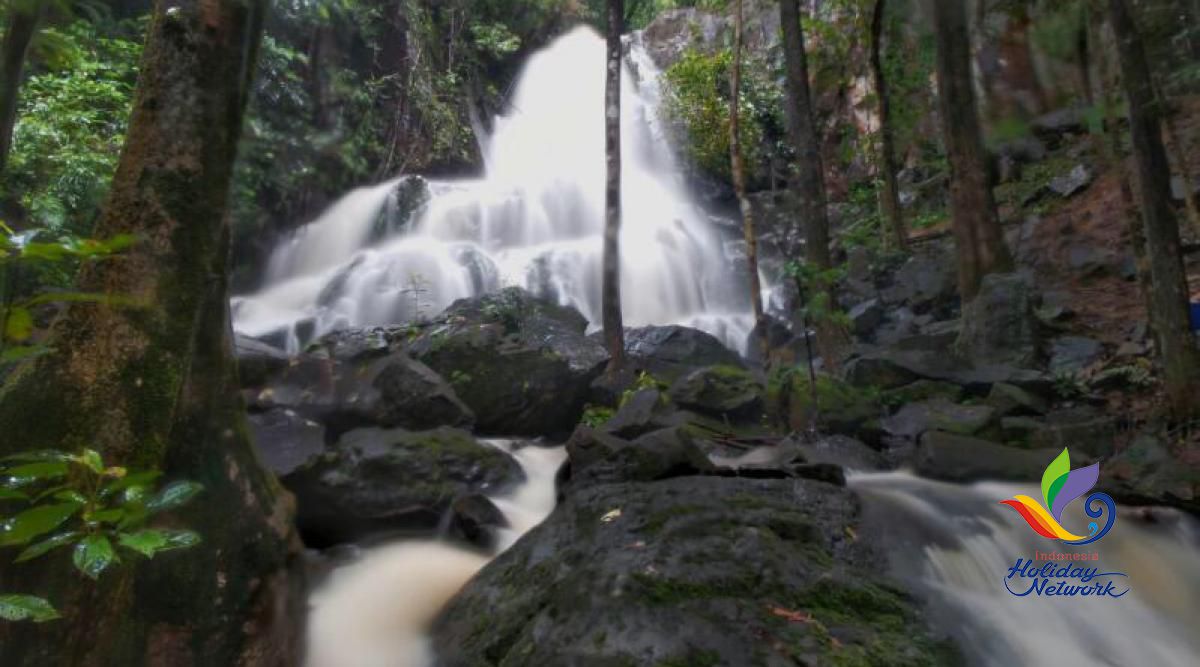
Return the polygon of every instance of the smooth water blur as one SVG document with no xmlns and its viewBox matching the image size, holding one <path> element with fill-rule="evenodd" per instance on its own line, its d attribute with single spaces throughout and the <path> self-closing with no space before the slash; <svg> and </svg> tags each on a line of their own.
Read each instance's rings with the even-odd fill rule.
<svg viewBox="0 0 1200 667">
<path fill-rule="evenodd" d="M 903 472 L 851 475 L 847 483 L 863 497 L 866 519 L 888 555 L 893 576 L 927 601 L 935 625 L 956 639 L 972 664 L 986 667 L 1035 666 L 1077 667 L 1145 665 L 1191 667 L 1200 659 L 1200 636 L 1194 627 L 1200 615 L 1200 527 L 1192 516 L 1162 508 L 1121 510 L 1110 534 L 1090 545 L 1074 547 L 1036 535 L 1014 511 L 998 502 L 1021 493 L 1040 498 L 1040 491 L 1033 486 L 981 482 L 967 486 L 930 481 Z M 1004 588 L 1004 579 L 1018 558 L 1029 560 L 1036 552 L 1098 553 L 1099 561 L 1060 562 L 1128 574 L 1117 580 L 1131 589 L 1123 597 L 1014 597 Z M 1088 525 L 1080 512 L 1064 518 L 1064 525 L 1079 527 Z M 1147 512 L 1157 521 L 1145 520 Z"/>
<path fill-rule="evenodd" d="M 578 309 L 594 324 L 599 324 L 605 176 L 604 119 L 605 44 L 593 30 L 580 26 L 530 58 L 515 89 L 509 114 L 496 119 L 492 135 L 482 143 L 487 174 L 479 180 L 430 181 L 430 201 L 415 212 L 411 223 L 394 235 L 372 243 L 372 231 L 397 180 L 353 191 L 276 248 L 268 269 L 267 286 L 259 293 L 233 299 L 235 329 L 254 337 L 283 333 L 292 350 L 316 335 L 351 326 L 396 324 L 437 314 L 454 300 L 514 284 Z M 658 119 L 658 72 L 635 40 L 629 58 L 639 77 L 625 69 L 622 82 L 622 307 L 626 326 L 681 323 L 710 331 L 735 350 L 743 348 L 752 322 L 743 271 L 725 251 L 725 238 L 687 194 Z M 304 323 L 305 335 L 298 335 L 296 324 Z"/>
<path fill-rule="evenodd" d="M 546 518 L 556 503 L 555 475 L 566 459 L 565 447 L 515 446 L 511 440 L 484 441 L 513 455 L 525 473 L 526 480 L 514 490 L 491 498 L 507 519 L 509 527 L 499 531 L 497 548 L 489 556 L 437 540 L 414 540 L 398 542 L 370 549 L 358 560 L 334 571 L 328 582 L 310 597 L 306 667 L 426 667 L 434 662 L 427 631 L 443 606 L 490 558 L 511 546 L 519 537 Z"/>
</svg>

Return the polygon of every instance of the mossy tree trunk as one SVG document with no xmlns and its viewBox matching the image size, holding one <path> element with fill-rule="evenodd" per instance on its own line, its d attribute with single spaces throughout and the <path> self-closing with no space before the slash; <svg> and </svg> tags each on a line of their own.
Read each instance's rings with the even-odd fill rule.
<svg viewBox="0 0 1200 667">
<path fill-rule="evenodd" d="M 624 366 L 625 354 L 620 282 L 620 230 L 622 213 L 621 190 L 621 90 L 622 56 L 621 36 L 625 17 L 623 0 L 607 0 L 605 115 L 606 174 L 605 207 L 605 226 L 602 273 L 602 316 L 605 341 L 610 356 L 609 371 L 616 372 Z"/>
<path fill-rule="evenodd" d="M 870 59 L 879 116 L 879 171 L 882 178 L 881 206 L 888 229 L 884 236 L 885 247 L 891 245 L 900 250 L 907 249 L 908 241 L 907 232 L 899 199 L 899 190 L 897 179 L 894 130 L 890 110 L 890 100 L 886 74 L 882 62 L 882 42 L 884 34 L 886 0 L 876 0 L 873 9 L 871 28 L 871 52 Z"/>
<path fill-rule="evenodd" d="M 260 465 L 249 440 L 233 362 L 227 298 L 228 217 L 226 207 L 235 155 L 267 0 L 157 0 L 150 29 L 128 135 L 95 235 L 136 234 L 141 240 L 120 259 L 87 267 L 78 279 L 82 290 L 132 297 L 139 304 L 131 309 L 76 303 L 56 322 L 52 335 L 55 352 L 18 371 L 0 394 L 0 452 L 95 447 L 109 460 L 131 467 L 161 467 L 169 478 L 192 479 L 206 485 L 202 497 L 167 520 L 195 529 L 205 540 L 195 548 L 113 568 L 96 585 L 73 572 L 69 553 L 56 553 L 35 564 L 5 567 L 0 590 L 41 594 L 59 607 L 64 619 L 43 625 L 3 624 L 0 630 L 6 665 L 294 665 L 300 604 L 299 545 L 291 521 L 290 498 Z"/>
<path fill-rule="evenodd" d="M 0 172 L 4 171 L 12 144 L 13 132 L 17 115 L 18 97 L 26 54 L 45 9 L 45 3 L 41 1 L 17 0 L 8 3 L 7 27 L 5 31 L 2 47 L 3 61 L 0 71 Z"/>
<path fill-rule="evenodd" d="M 1137 186 L 1152 284 L 1148 302 L 1163 370 L 1169 410 L 1178 417 L 1193 417 L 1200 413 L 1200 354 L 1190 328 L 1189 305 L 1190 299 L 1182 257 L 1179 229 L 1170 201 L 1170 171 L 1161 135 L 1162 104 L 1155 92 L 1152 76 L 1134 19 L 1125 0 L 1109 0 L 1109 18 L 1118 46 L 1118 57 L 1127 100 Z"/>
<path fill-rule="evenodd" d="M 752 309 L 761 357 L 765 365 L 769 356 L 768 329 L 765 323 L 758 266 L 757 239 L 754 224 L 752 208 L 746 194 L 745 169 L 741 146 L 739 119 L 741 65 L 743 38 L 743 21 L 742 0 L 734 0 L 734 40 L 731 69 L 730 84 L 729 137 L 732 179 L 742 218 L 744 240 L 746 244 L 747 268 Z"/>
<path fill-rule="evenodd" d="M 936 63 L 939 109 L 945 145 L 951 173 L 950 196 L 952 222 L 958 257 L 958 277 L 961 296 L 965 302 L 977 294 L 983 277 L 989 273 L 1011 271 L 1013 260 L 1003 237 L 992 193 L 988 159 L 983 143 L 972 76 L 971 54 L 964 0 L 946 0 L 932 3 L 936 44 Z"/>
</svg>

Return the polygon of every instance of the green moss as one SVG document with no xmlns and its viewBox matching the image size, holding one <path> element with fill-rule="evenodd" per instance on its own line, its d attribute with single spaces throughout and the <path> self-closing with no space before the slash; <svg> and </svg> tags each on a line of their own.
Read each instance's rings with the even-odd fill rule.
<svg viewBox="0 0 1200 667">
<path fill-rule="evenodd" d="M 831 376 L 820 374 L 816 376 L 816 405 L 820 427 L 837 432 L 859 429 L 880 417 L 883 407 L 880 391 L 873 387 L 857 387 Z M 767 394 L 768 406 L 776 420 L 783 422 L 793 428 L 803 430 L 809 428 L 813 412 L 813 395 L 812 384 L 806 368 L 794 367 L 772 373 L 768 381 Z"/>
<path fill-rule="evenodd" d="M 756 588 L 756 583 L 748 578 L 737 578 L 708 582 L 688 581 L 655 576 L 638 572 L 631 575 L 632 580 L 638 587 L 639 596 L 653 606 L 668 606 L 691 600 L 721 598 L 753 598 Z"/>
</svg>

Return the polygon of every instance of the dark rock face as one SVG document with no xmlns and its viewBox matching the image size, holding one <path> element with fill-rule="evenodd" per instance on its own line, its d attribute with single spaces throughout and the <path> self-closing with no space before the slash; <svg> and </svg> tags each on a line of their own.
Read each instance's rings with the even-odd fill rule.
<svg viewBox="0 0 1200 667">
<path fill-rule="evenodd" d="M 1038 351 L 1038 323 L 1034 314 L 1035 296 L 1027 279 L 1018 274 L 990 274 L 984 277 L 979 293 L 973 300 L 964 306 L 963 325 L 957 344 L 958 351 L 963 357 L 976 365 L 1009 365 L 1028 369 L 1036 363 Z"/>
<path fill-rule="evenodd" d="M 234 334 L 234 350 L 238 365 L 239 377 L 242 386 L 249 387 L 259 386 L 271 376 L 286 368 L 289 362 L 289 357 L 283 350 L 256 339 L 239 334 Z"/>
<path fill-rule="evenodd" d="M 434 371 L 420 362 L 404 357 L 396 356 L 375 364 L 375 375 L 371 386 L 379 393 L 374 411 L 378 424 L 386 426 L 396 425 L 414 429 L 421 429 L 444 425 L 470 427 L 474 421 L 474 414 L 458 397 L 452 388 Z"/>
<path fill-rule="evenodd" d="M 451 514 L 448 529 L 450 536 L 484 549 L 491 549 L 496 545 L 496 529 L 508 527 L 509 523 L 499 508 L 483 494 L 473 493 L 456 499 L 450 509 Z"/>
<path fill-rule="evenodd" d="M 1051 344 L 1049 368 L 1052 373 L 1078 373 L 1099 359 L 1103 353 L 1103 345 L 1095 339 L 1078 336 L 1062 336 L 1053 340 Z"/>
<path fill-rule="evenodd" d="M 934 479 L 961 482 L 975 481 L 983 479 L 1025 481 L 1039 479 L 1048 464 L 1060 453 L 1062 449 L 1036 449 L 1030 450 L 1005 446 L 981 439 L 938 431 L 931 431 L 924 434 L 915 454 L 915 468 L 919 474 Z"/>
<path fill-rule="evenodd" d="M 668 392 L 673 401 L 682 407 L 713 416 L 734 420 L 754 419 L 760 414 L 763 406 L 764 387 L 747 372 L 739 367 L 721 366 L 712 366 L 695 371 L 675 382 Z"/>
<path fill-rule="evenodd" d="M 684 427 L 674 427 L 657 430 L 630 441 L 580 425 L 566 444 L 569 460 L 569 477 L 572 487 L 606 482 L 653 481 L 681 475 L 692 475 L 716 471 L 716 467 Z"/>
<path fill-rule="evenodd" d="M 549 519 L 485 568 L 445 609 L 432 632 L 441 665 L 757 665 L 836 664 L 841 657 L 854 656 L 865 664 L 914 665 L 953 664 L 953 658 L 930 639 L 908 599 L 875 574 L 881 562 L 868 544 L 850 539 L 848 529 L 858 521 L 858 504 L 850 493 L 836 486 L 808 480 L 755 480 L 712 477 L 684 477 L 649 483 L 600 484 L 573 492 Z"/>
<path fill-rule="evenodd" d="M 263 463 L 275 474 L 281 476 L 291 473 L 310 459 L 322 453 L 325 448 L 325 428 L 318 423 L 303 417 L 290 410 L 276 409 L 261 413 L 253 413 L 247 416 L 256 447 Z"/>
<path fill-rule="evenodd" d="M 1100 486 L 1122 502 L 1175 506 L 1195 514 L 1200 513 L 1200 476 L 1179 463 L 1162 441 L 1154 436 L 1146 434 L 1136 437 L 1131 444 L 1103 465 Z"/>
<path fill-rule="evenodd" d="M 526 291 L 511 287 L 496 293 L 455 302 L 418 336 L 409 347 L 411 353 L 449 381 L 458 397 L 475 412 L 477 430 L 482 433 L 510 435 L 542 435 L 568 432 L 579 419 L 591 383 L 602 371 L 609 357 L 599 342 L 583 334 L 588 323 L 577 311 L 534 298 Z"/>
<path fill-rule="evenodd" d="M 957 285 L 953 259 L 948 250 L 939 250 L 917 254 L 908 259 L 895 273 L 893 285 L 881 291 L 883 302 L 889 304 L 907 303 L 915 312 L 927 312 L 931 310 L 941 310 L 956 301 Z"/>
<path fill-rule="evenodd" d="M 284 485 L 296 495 L 298 505 L 297 520 L 302 534 L 309 546 L 322 546 L 357 540 L 383 532 L 432 531 L 455 498 L 511 485 L 524 479 L 519 465 L 508 454 L 478 442 L 464 431 L 446 427 L 422 432 L 368 428 L 349 432 L 330 450 L 281 478 Z"/>
<path fill-rule="evenodd" d="M 620 406 L 616 412 L 604 425 L 604 430 L 621 438 L 633 438 L 666 425 L 659 417 L 664 397 L 657 389 L 641 389 L 630 395 Z"/>
<path fill-rule="evenodd" d="M 716 338 L 705 332 L 687 327 L 673 326 L 651 326 L 629 329 L 625 335 L 626 350 L 630 363 L 638 369 L 647 372 L 664 381 L 670 382 L 700 367 L 719 365 L 743 367 L 741 356 L 727 348 Z"/>
<path fill-rule="evenodd" d="M 991 407 L 984 405 L 971 406 L 952 403 L 943 399 L 934 399 L 929 401 L 918 402 L 905 405 L 895 414 L 882 421 L 882 428 L 889 434 L 901 438 L 916 439 L 925 432 L 935 430 L 962 435 L 973 435 L 982 431 L 995 421 L 995 410 Z"/>
</svg>

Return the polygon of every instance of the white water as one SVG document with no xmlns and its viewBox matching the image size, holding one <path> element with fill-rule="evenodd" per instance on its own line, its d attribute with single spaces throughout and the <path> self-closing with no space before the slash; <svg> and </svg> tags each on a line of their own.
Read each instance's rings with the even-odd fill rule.
<svg viewBox="0 0 1200 667">
<path fill-rule="evenodd" d="M 1156 524 L 1141 519 L 1142 509 L 1120 511 L 1111 533 L 1090 546 L 1072 547 L 1035 535 L 1013 510 L 998 503 L 1019 493 L 1039 497 L 1037 489 L 1010 484 L 982 483 L 966 486 L 936 482 L 900 472 L 851 475 L 849 485 L 863 496 L 867 520 L 882 531 L 893 574 L 928 601 L 934 622 L 956 639 L 974 665 L 989 667 L 1032 666 L 1076 667 L 1113 666 L 1192 667 L 1200 658 L 1200 635 L 1195 631 L 1200 612 L 1200 527 L 1194 519 L 1177 511 L 1155 508 Z M 1003 579 L 1018 558 L 1030 559 L 1035 551 L 1099 553 L 1099 560 L 1082 564 L 1125 573 L 1130 592 L 1119 598 L 1012 596 L 1005 590 Z M 1072 516 L 1068 525 L 1087 525 Z"/>
<path fill-rule="evenodd" d="M 428 667 L 434 659 L 426 632 L 445 603 L 489 560 L 487 556 L 435 540 L 412 540 L 370 549 L 362 558 L 333 572 L 328 582 L 310 597 L 306 667 Z M 492 498 L 509 522 L 509 528 L 500 531 L 496 555 L 511 546 L 519 537 L 545 519 L 554 508 L 556 499 L 555 475 L 566 458 L 565 448 L 529 446 L 514 449 L 511 441 L 493 440 L 488 443 L 511 453 L 526 473 L 526 481 L 511 493 Z"/>
<path fill-rule="evenodd" d="M 561 37 L 529 60 L 514 91 L 511 113 L 496 119 L 493 134 L 482 143 L 487 173 L 480 180 L 430 181 L 431 198 L 404 231 L 370 245 L 371 230 L 397 180 L 353 191 L 276 248 L 268 270 L 266 288 L 255 294 L 233 299 L 235 329 L 254 337 L 288 331 L 288 344 L 293 350 L 311 336 L 350 326 L 397 324 L 436 314 L 454 300 L 514 284 L 579 309 L 594 325 L 599 322 L 605 171 L 604 130 L 604 40 L 582 26 Z M 743 279 L 718 230 L 687 195 L 658 118 L 658 73 L 635 39 L 629 57 L 639 76 L 624 70 L 622 83 L 623 221 L 621 236 L 622 306 L 626 326 L 679 323 L 705 329 L 735 349 L 742 349 L 752 323 Z M 302 337 L 296 334 L 295 323 L 307 322 L 316 330 Z"/>
</svg>

